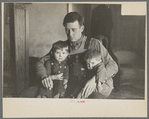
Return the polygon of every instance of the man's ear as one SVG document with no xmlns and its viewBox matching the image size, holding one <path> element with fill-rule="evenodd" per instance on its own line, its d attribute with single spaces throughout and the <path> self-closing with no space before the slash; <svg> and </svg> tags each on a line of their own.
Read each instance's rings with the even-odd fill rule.
<svg viewBox="0 0 149 119">
<path fill-rule="evenodd" d="M 80 29 L 81 29 L 81 32 L 85 31 L 84 30 L 84 25 L 82 25 Z"/>
</svg>

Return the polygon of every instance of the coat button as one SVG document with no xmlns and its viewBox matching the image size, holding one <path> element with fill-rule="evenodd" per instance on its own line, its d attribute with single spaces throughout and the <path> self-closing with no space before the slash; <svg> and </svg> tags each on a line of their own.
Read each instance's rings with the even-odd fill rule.
<svg viewBox="0 0 149 119">
<path fill-rule="evenodd" d="M 80 56 L 76 55 L 76 59 L 78 59 L 78 57 Z"/>
<path fill-rule="evenodd" d="M 53 65 L 53 63 L 50 64 Z"/>
</svg>

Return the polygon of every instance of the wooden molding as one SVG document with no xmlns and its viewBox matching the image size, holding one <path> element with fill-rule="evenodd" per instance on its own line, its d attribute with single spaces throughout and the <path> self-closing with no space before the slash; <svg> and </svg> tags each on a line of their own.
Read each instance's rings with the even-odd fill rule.
<svg viewBox="0 0 149 119">
<path fill-rule="evenodd" d="M 32 4 L 30 3 L 14 3 L 14 8 L 17 9 L 25 9 L 30 5 Z"/>
</svg>

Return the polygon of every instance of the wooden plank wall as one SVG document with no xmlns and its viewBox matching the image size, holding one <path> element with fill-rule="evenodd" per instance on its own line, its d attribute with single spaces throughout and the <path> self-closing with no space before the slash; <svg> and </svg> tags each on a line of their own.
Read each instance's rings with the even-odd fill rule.
<svg viewBox="0 0 149 119">
<path fill-rule="evenodd" d="M 15 8 L 14 6 L 14 16 L 15 32 L 15 54 L 16 70 L 15 68 L 16 72 L 16 83 L 17 93 L 19 93 L 24 89 L 28 87 L 29 73 L 29 68 L 28 70 L 29 64 L 29 58 L 28 54 L 29 48 L 28 50 L 27 40 L 29 39 L 28 32 L 29 34 L 28 27 L 25 27 L 29 24 L 28 23 L 26 19 L 26 16 L 28 19 L 28 15 L 26 15 L 26 9 Z"/>
</svg>

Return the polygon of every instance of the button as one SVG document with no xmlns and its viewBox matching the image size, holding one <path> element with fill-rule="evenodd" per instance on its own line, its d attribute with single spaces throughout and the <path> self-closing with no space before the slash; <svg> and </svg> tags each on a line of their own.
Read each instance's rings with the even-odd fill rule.
<svg viewBox="0 0 149 119">
<path fill-rule="evenodd" d="M 53 63 L 50 64 L 53 65 Z"/>
<path fill-rule="evenodd" d="M 62 68 L 61 65 L 60 68 Z"/>
<path fill-rule="evenodd" d="M 67 66 L 63 67 L 66 68 L 66 67 Z"/>
<path fill-rule="evenodd" d="M 60 73 L 60 71 L 57 72 Z"/>
</svg>

